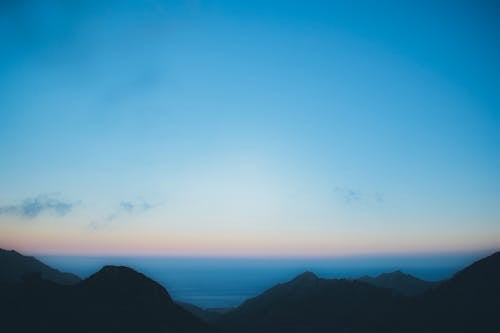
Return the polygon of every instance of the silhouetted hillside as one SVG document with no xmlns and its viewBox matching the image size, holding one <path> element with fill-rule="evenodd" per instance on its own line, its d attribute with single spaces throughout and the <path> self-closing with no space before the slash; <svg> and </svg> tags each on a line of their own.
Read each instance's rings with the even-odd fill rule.
<svg viewBox="0 0 500 333">
<path fill-rule="evenodd" d="M 411 328 L 415 331 L 438 332 L 500 332 L 500 323 L 499 319 L 500 309 L 500 251 L 474 263 L 458 273 L 435 289 L 431 290 L 417 298 L 406 322 L 414 322 Z"/>
<path fill-rule="evenodd" d="M 57 270 L 46 265 L 33 257 L 28 256 L 24 256 L 13 250 L 9 251 L 8 250 L 0 249 L 0 282 L 15 283 L 20 282 L 24 275 L 37 272 L 41 273 L 42 278 L 51 281 L 61 284 L 69 285 L 78 283 L 81 279 L 77 276 L 70 273 L 64 273 Z"/>
<path fill-rule="evenodd" d="M 408 274 L 406 274 L 400 271 L 396 271 L 391 273 L 385 273 L 381 274 L 376 277 L 364 276 L 357 279 L 378 287 L 391 289 L 403 295 L 412 296 L 420 294 L 428 290 L 437 286 L 438 282 L 425 281 Z"/>
<path fill-rule="evenodd" d="M 88 278 L 74 285 L 64 285 L 44 279 L 41 272 L 26 274 L 20 281 L 4 279 L 0 284 L 0 310 L 2 332 L 166 332 L 201 333 L 215 332 L 212 327 L 195 316 L 191 312 L 208 322 L 212 322 L 223 331 L 228 333 L 265 332 L 309 333 L 344 332 L 358 333 L 365 332 L 445 333 L 470 332 L 500 332 L 500 322 L 498 318 L 500 306 L 500 253 L 496 253 L 478 261 L 456 274 L 450 279 L 416 296 L 406 297 L 387 288 L 380 288 L 358 280 L 334 279 L 323 279 L 310 272 L 306 272 L 287 282 L 273 287 L 228 313 L 213 315 L 200 308 L 186 304 L 180 306 L 173 301 L 166 289 L 146 276 L 127 267 L 106 266 Z M 403 273 L 395 273 L 381 275 L 386 280 L 409 279 Z M 2 270 L 18 266 L 10 265 L 2 266 Z M 22 256 L 15 252 L 11 254 L 16 258 Z"/>
<path fill-rule="evenodd" d="M 220 319 L 223 313 L 229 312 L 229 309 L 204 309 L 195 305 L 189 303 L 181 302 L 175 302 L 180 306 L 205 322 L 209 323 L 213 323 Z"/>
<path fill-rule="evenodd" d="M 173 302 L 167 291 L 159 284 L 143 275 L 127 267 L 106 266 L 92 276 L 73 286 L 65 286 L 41 279 L 39 275 L 30 275 L 21 283 L 4 291 L 5 296 L 0 309 L 5 318 L 1 325 L 7 328 L 6 332 L 185 332 L 214 332 L 209 326 Z"/>
<path fill-rule="evenodd" d="M 386 318 L 395 309 L 405 302 L 405 298 L 396 294 L 389 290 L 375 287 L 361 281 L 340 279 L 322 279 L 310 272 L 306 272 L 286 283 L 275 286 L 256 297 L 248 300 L 236 309 L 223 316 L 217 325 L 227 332 L 336 332 L 367 331 L 374 326 L 383 327 L 385 323 L 380 318 Z"/>
<path fill-rule="evenodd" d="M 500 332 L 500 322 L 498 318 L 500 306 L 500 252 L 479 261 L 459 272 L 452 278 L 418 296 L 410 297 L 400 296 L 385 288 L 379 288 L 357 280 L 320 279 L 312 273 L 307 272 L 284 284 L 280 284 L 249 300 L 233 311 L 223 316 L 217 324 L 226 332 L 381 332 L 433 332 L 437 333 L 458 332 Z"/>
</svg>

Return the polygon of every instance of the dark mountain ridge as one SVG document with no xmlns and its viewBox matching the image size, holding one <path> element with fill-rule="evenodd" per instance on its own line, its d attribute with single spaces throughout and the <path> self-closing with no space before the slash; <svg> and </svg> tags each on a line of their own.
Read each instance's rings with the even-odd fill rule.
<svg viewBox="0 0 500 333">
<path fill-rule="evenodd" d="M 75 285 L 61 285 L 41 278 L 41 274 L 33 273 L 24 277 L 22 282 L 2 288 L 3 301 L 0 306 L 2 317 L 2 327 L 7 332 L 136 332 L 208 333 L 214 331 L 210 326 L 176 304 L 162 285 L 127 267 L 105 266 L 101 270 Z"/>
<path fill-rule="evenodd" d="M 307 271 L 286 283 L 276 285 L 258 296 L 248 300 L 234 310 L 222 316 L 217 325 L 225 332 L 287 332 L 294 333 L 305 332 L 440 332 L 500 332 L 500 323 L 498 319 L 500 312 L 500 253 L 496 253 L 488 257 L 478 261 L 456 274 L 450 279 L 413 297 L 404 296 L 400 293 L 388 288 L 381 288 L 359 280 L 329 279 L 322 279 Z M 399 272 L 382 276 L 383 280 L 390 281 L 410 278 Z"/>
<path fill-rule="evenodd" d="M 429 332 L 500 332 L 500 323 L 498 319 L 500 314 L 500 251 L 479 260 L 457 273 L 450 279 L 445 281 L 436 288 L 428 291 L 416 298 L 407 320 L 416 323 L 413 328 L 416 333 L 420 327 Z"/>
<path fill-rule="evenodd" d="M 21 281 L 23 276 L 31 273 L 40 272 L 43 279 L 66 285 L 70 285 L 78 283 L 81 279 L 74 274 L 61 272 L 51 267 L 50 267 L 33 257 L 21 255 L 21 254 L 13 250 L 7 251 L 9 250 L 0 249 L 0 282 L 7 283 L 16 283 Z"/>
<path fill-rule="evenodd" d="M 415 277 L 409 274 L 406 274 L 398 270 L 390 273 L 383 273 L 375 277 L 367 276 L 363 276 L 357 279 L 359 280 L 381 288 L 387 288 L 406 296 L 415 296 L 437 286 L 439 282 L 426 281 Z"/>
<path fill-rule="evenodd" d="M 405 298 L 387 289 L 378 288 L 360 281 L 343 279 L 322 279 L 310 272 L 305 272 L 288 282 L 274 286 L 257 297 L 248 300 L 235 310 L 225 314 L 217 324 L 224 332 L 316 332 L 355 331 L 366 327 L 383 326 L 379 319 L 384 317 L 400 304 L 405 302 Z"/>
<path fill-rule="evenodd" d="M 201 333 L 218 331 L 207 322 L 212 322 L 221 332 L 285 332 L 289 333 L 364 332 L 440 332 L 499 332 L 500 296 L 500 252 L 480 260 L 459 272 L 450 279 L 415 296 L 404 296 L 396 288 L 401 281 L 407 283 L 416 279 L 401 272 L 383 274 L 375 278 L 391 285 L 383 288 L 357 279 L 323 279 L 310 272 L 304 272 L 288 282 L 279 284 L 226 313 L 208 313 L 203 309 L 188 304 L 178 305 L 163 286 L 130 268 L 121 266 L 106 266 L 88 278 L 73 285 L 62 284 L 46 279 L 43 271 L 30 269 L 34 265 L 61 274 L 33 258 L 25 257 L 14 251 L 3 251 L 11 259 L 0 261 L 2 273 L 12 268 L 17 271 L 4 273 L 10 278 L 0 280 L 2 331 L 11 332 L 144 332 Z M 22 264 L 12 263 L 18 258 Z M 25 262 L 31 263 L 26 270 Z"/>
</svg>

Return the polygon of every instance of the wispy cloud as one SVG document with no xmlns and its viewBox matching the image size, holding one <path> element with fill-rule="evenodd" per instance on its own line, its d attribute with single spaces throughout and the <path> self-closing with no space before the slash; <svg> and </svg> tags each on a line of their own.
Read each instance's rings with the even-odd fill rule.
<svg viewBox="0 0 500 333">
<path fill-rule="evenodd" d="M 104 219 L 107 221 L 111 221 L 116 219 L 121 216 L 135 214 L 145 212 L 150 210 L 158 206 L 158 204 L 152 204 L 145 201 L 141 199 L 137 200 L 129 201 L 121 201 L 117 208 L 115 212 L 109 215 Z"/>
<path fill-rule="evenodd" d="M 43 194 L 33 198 L 27 198 L 18 203 L 4 206 L 0 206 L 0 215 L 11 215 L 18 216 L 22 218 L 31 219 L 35 218 L 44 212 L 48 212 L 56 216 L 62 217 L 71 212 L 78 202 L 71 202 L 60 199 L 53 195 Z"/>
<path fill-rule="evenodd" d="M 353 203 L 353 202 L 361 200 L 363 196 L 363 194 L 359 191 L 344 187 L 337 187 L 333 190 L 347 203 Z"/>
<path fill-rule="evenodd" d="M 364 201 L 368 202 L 373 201 L 376 203 L 381 204 L 385 202 L 385 197 L 384 193 L 379 192 L 375 192 L 374 194 L 367 193 L 357 190 L 352 189 L 347 187 L 335 187 L 334 191 L 345 203 L 349 204 L 360 201 Z"/>
<path fill-rule="evenodd" d="M 149 210 L 157 206 L 141 200 L 139 201 L 122 201 L 119 206 L 122 211 L 124 211 L 128 213 L 140 212 L 144 212 Z"/>
</svg>

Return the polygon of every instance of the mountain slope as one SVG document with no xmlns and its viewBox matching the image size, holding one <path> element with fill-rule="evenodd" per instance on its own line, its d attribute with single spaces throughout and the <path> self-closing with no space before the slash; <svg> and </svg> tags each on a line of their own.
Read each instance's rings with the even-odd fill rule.
<svg viewBox="0 0 500 333">
<path fill-rule="evenodd" d="M 80 280 L 79 276 L 69 273 L 64 273 L 57 270 L 46 265 L 33 257 L 21 255 L 21 254 L 13 250 L 9 251 L 8 250 L 0 249 L 0 281 L 6 283 L 16 283 L 21 281 L 23 276 L 30 273 L 39 272 L 41 273 L 43 279 L 66 285 L 77 284 Z"/>
<path fill-rule="evenodd" d="M 439 284 L 436 282 L 425 281 L 408 274 L 406 274 L 400 271 L 396 271 L 391 273 L 384 273 L 379 275 L 375 277 L 365 276 L 358 278 L 359 281 L 362 281 L 378 287 L 391 289 L 403 295 L 408 296 L 412 296 L 420 294 L 432 288 L 436 287 Z"/>
<path fill-rule="evenodd" d="M 137 332 L 206 333 L 214 331 L 209 326 L 174 303 L 167 291 L 159 284 L 143 275 L 127 267 L 106 266 L 98 272 L 78 284 L 71 286 L 65 286 L 41 279 L 39 275 L 34 275 L 16 286 L 3 291 L 5 296 L 0 309 L 5 318 L 2 324 L 10 332 L 31 332 L 35 331 L 48 332 Z"/>
<path fill-rule="evenodd" d="M 307 332 L 412 332 L 449 333 L 466 332 L 500 332 L 500 252 L 476 262 L 458 273 L 452 278 L 417 296 L 407 297 L 397 294 L 389 289 L 376 287 L 361 281 L 353 280 L 319 279 L 313 273 L 307 272 L 286 283 L 277 285 L 258 296 L 247 301 L 235 310 L 223 316 L 217 324 L 226 332 L 288 332 L 292 333 Z"/>
<path fill-rule="evenodd" d="M 375 287 L 361 281 L 338 279 L 322 279 L 307 271 L 286 283 L 277 285 L 258 296 L 245 302 L 235 310 L 223 316 L 217 325 L 227 332 L 329 332 L 365 331 L 375 326 L 382 327 L 386 324 L 379 319 L 384 318 L 394 309 L 405 303 L 405 298 L 396 294 L 389 290 Z"/>
<path fill-rule="evenodd" d="M 216 310 L 208 308 L 209 309 L 204 309 L 193 304 L 182 302 L 177 301 L 176 303 L 184 309 L 203 321 L 209 323 L 213 323 L 220 319 L 223 313 L 230 311 L 227 309 L 218 309 Z"/>
<path fill-rule="evenodd" d="M 386 288 L 380 288 L 358 280 L 332 279 L 322 279 L 310 272 L 306 272 L 285 283 L 276 285 L 255 298 L 250 299 L 234 310 L 214 318 L 216 324 L 223 332 L 285 332 L 290 333 L 313 332 L 317 333 L 336 332 L 406 332 L 410 333 L 425 332 L 435 333 L 460 332 L 500 332 L 500 251 L 474 263 L 447 280 L 417 296 L 406 297 Z M 21 281 L 5 279 L 0 282 L 2 330 L 8 332 L 104 332 L 165 332 L 202 333 L 215 332 L 212 328 L 174 302 L 165 288 L 144 275 L 126 267 L 116 266 L 105 266 L 97 273 L 74 285 L 64 285 L 44 279 L 41 271 L 25 275 Z M 15 258 L 21 255 L 17 253 L 8 253 Z"/>
<path fill-rule="evenodd" d="M 450 279 L 444 282 L 437 288 L 428 292 L 417 298 L 407 321 L 412 321 L 416 323 L 413 328 L 415 332 L 419 331 L 434 332 L 500 332 L 500 323 L 498 319 L 500 314 L 500 251 L 474 263 L 456 274 Z"/>
</svg>

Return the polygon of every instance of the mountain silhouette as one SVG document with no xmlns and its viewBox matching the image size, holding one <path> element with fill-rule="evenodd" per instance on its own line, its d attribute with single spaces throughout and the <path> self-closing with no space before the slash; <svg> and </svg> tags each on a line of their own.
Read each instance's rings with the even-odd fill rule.
<svg viewBox="0 0 500 333">
<path fill-rule="evenodd" d="M 428 291 L 416 299 L 407 316 L 402 321 L 407 331 L 411 331 L 442 332 L 500 332 L 499 310 L 500 306 L 500 251 L 483 259 L 477 261 L 471 265 L 455 274 L 451 279 L 445 281 L 436 288 Z M 415 322 L 412 327 L 408 327 L 408 322 Z"/>
<path fill-rule="evenodd" d="M 404 296 L 394 288 L 381 288 L 359 280 L 322 279 L 309 272 L 304 273 L 286 283 L 276 285 L 255 298 L 250 299 L 234 310 L 222 316 L 216 325 L 226 332 L 319 332 L 433 332 L 437 333 L 458 332 L 500 332 L 500 322 L 498 318 L 500 306 L 500 253 L 496 253 L 488 257 L 478 261 L 456 274 L 450 279 L 413 297 Z M 383 280 L 409 279 L 401 273 L 397 272 L 384 275 Z"/>
<path fill-rule="evenodd" d="M 343 332 L 363 330 L 376 326 L 382 327 L 384 323 L 380 322 L 380 318 L 384 318 L 390 311 L 405 302 L 405 298 L 387 289 L 379 288 L 357 280 L 335 279 L 322 279 L 310 272 L 305 272 L 288 282 L 274 286 L 257 297 L 248 300 L 234 310 L 222 316 L 217 324 L 224 332 L 319 332 Z"/>
<path fill-rule="evenodd" d="M 384 273 L 379 275 L 375 277 L 367 276 L 362 276 L 357 280 L 365 282 L 378 287 L 391 289 L 403 295 L 408 296 L 412 296 L 420 294 L 428 290 L 437 286 L 439 282 L 432 282 L 423 280 L 402 272 L 398 270 L 391 273 Z"/>
<path fill-rule="evenodd" d="M 27 274 L 22 282 L 6 287 L 5 283 L 0 288 L 3 297 L 0 309 L 2 316 L 2 330 L 6 332 L 140 332 L 204 333 L 215 332 L 212 328 L 176 304 L 172 299 L 165 288 L 142 274 L 127 267 L 105 266 L 101 270 L 75 285 L 63 285 L 43 279 L 40 273 Z"/>
<path fill-rule="evenodd" d="M 63 274 L 30 257 L 25 257 L 14 251 L 2 251 L 0 290 L 2 297 L 0 304 L 1 326 L 3 332 L 125 332 L 147 332 L 196 333 L 223 332 L 231 333 L 262 332 L 312 333 L 343 332 L 357 333 L 366 332 L 410 332 L 450 333 L 463 332 L 500 332 L 500 322 L 498 318 L 500 306 L 500 252 L 480 260 L 457 273 L 453 277 L 414 296 L 404 296 L 409 280 L 413 283 L 415 278 L 400 272 L 387 273 L 371 279 L 385 282 L 384 288 L 356 279 L 323 279 L 310 272 L 305 272 L 285 283 L 281 283 L 246 301 L 238 307 L 225 313 L 205 310 L 189 304 L 175 302 L 164 287 L 139 272 L 125 266 L 106 266 L 88 278 L 74 284 L 62 284 L 46 278 L 45 272 Z M 43 267 L 34 270 L 29 267 Z"/>
<path fill-rule="evenodd" d="M 0 249 L 0 282 L 7 283 L 15 283 L 20 282 L 25 275 L 38 272 L 40 273 L 43 279 L 66 285 L 70 285 L 78 283 L 81 279 L 77 276 L 70 273 L 64 273 L 48 266 L 33 257 L 21 255 L 21 254 L 13 250 L 9 251 L 8 250 Z"/>
<path fill-rule="evenodd" d="M 205 322 L 209 323 L 213 323 L 217 321 L 221 318 L 223 313 L 227 313 L 231 308 L 209 308 L 205 309 L 190 303 L 182 302 L 177 301 L 176 303 L 184 309 L 200 319 Z"/>
</svg>

